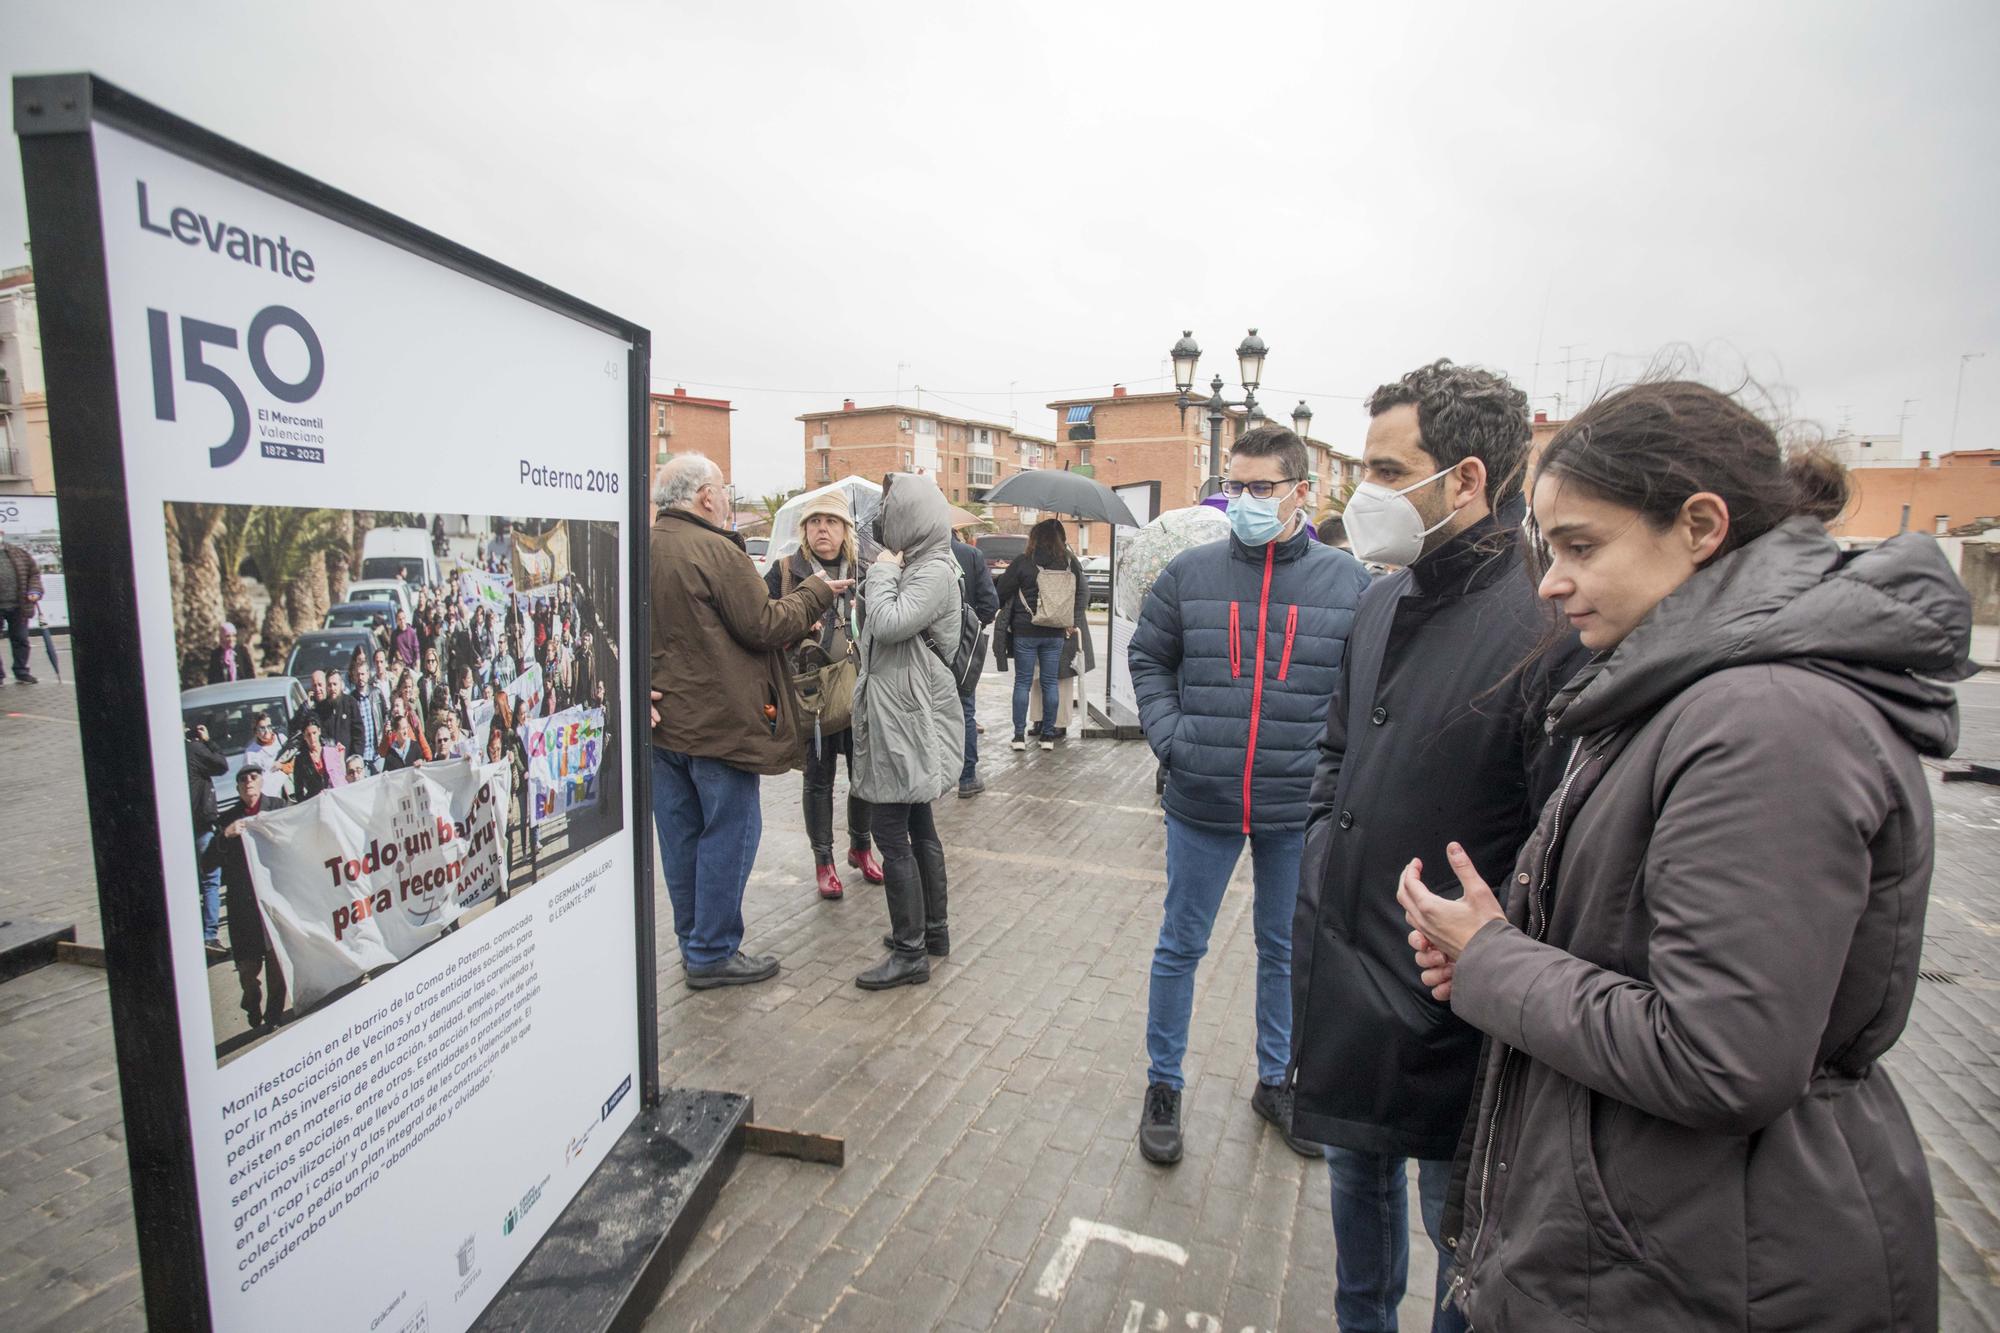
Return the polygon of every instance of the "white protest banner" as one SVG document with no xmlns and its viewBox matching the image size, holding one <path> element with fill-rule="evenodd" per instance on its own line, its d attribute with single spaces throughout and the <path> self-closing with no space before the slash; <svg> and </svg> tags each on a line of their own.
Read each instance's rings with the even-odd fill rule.
<svg viewBox="0 0 2000 1333">
<path fill-rule="evenodd" d="M 468 707 L 470 722 L 469 735 L 473 757 L 482 760 L 486 757 L 490 733 L 496 709 L 494 704 L 483 699 L 476 699 Z"/>
<path fill-rule="evenodd" d="M 495 895 L 506 876 L 507 766 L 458 760 L 393 771 L 323 793 L 301 804 L 248 819 L 243 825 L 246 858 L 267 931 L 298 1004 L 310 1003 L 377 968 L 394 964 L 440 936 L 465 908 Z"/>
<path fill-rule="evenodd" d="M 507 687 L 506 692 L 509 697 L 511 710 L 517 726 L 528 720 L 537 718 L 543 705 L 545 689 L 540 664 L 531 664 L 521 671 Z"/>
<path fill-rule="evenodd" d="M 497 617 L 505 617 L 513 584 L 511 577 L 504 574 L 492 574 L 464 569 L 459 575 L 460 600 L 468 610 L 488 609 Z"/>
<path fill-rule="evenodd" d="M 533 822 L 539 823 L 563 815 L 576 808 L 594 805 L 598 798 L 598 772 L 603 741 L 604 709 L 574 707 L 520 728 L 528 759 L 528 776 Z"/>
</svg>

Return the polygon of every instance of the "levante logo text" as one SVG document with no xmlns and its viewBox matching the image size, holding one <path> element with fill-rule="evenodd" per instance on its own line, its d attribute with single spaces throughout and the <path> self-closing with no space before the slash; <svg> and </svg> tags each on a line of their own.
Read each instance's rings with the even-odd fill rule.
<svg viewBox="0 0 2000 1333">
<path fill-rule="evenodd" d="M 138 218 L 141 229 L 256 267 L 265 268 L 309 285 L 315 278 L 315 264 L 312 256 L 302 248 L 293 248 L 286 236 L 271 238 L 182 206 L 171 206 L 164 223 L 154 220 L 150 213 L 147 182 L 137 181 Z"/>
</svg>

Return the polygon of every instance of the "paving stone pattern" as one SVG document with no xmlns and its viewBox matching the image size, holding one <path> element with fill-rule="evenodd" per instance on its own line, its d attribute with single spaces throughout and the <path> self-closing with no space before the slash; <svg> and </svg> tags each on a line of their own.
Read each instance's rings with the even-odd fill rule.
<svg viewBox="0 0 2000 1333">
<path fill-rule="evenodd" d="M 1074 741 L 1051 755 L 1007 751 L 1005 676 L 982 689 L 987 794 L 939 806 L 952 874 L 953 952 L 927 985 L 870 996 L 851 987 L 853 974 L 876 960 L 885 920 L 879 893 L 852 872 L 846 901 L 822 905 L 813 894 L 794 777 L 764 782 L 765 842 L 747 899 L 751 950 L 779 953 L 785 973 L 765 986 L 696 993 L 683 988 L 662 899 L 660 1044 L 668 1082 L 752 1092 L 761 1122 L 845 1137 L 845 1169 L 746 1157 L 647 1329 L 959 1329 L 1331 1329 L 1332 1255 L 1325 1167 L 1294 1156 L 1251 1112 L 1253 951 L 1246 864 L 1224 902 L 1198 991 L 1185 1111 L 1188 1158 L 1169 1171 L 1140 1160 L 1133 1138 L 1144 1077 L 1143 1016 L 1146 974 L 1164 886 L 1162 831 L 1143 745 Z M 0 985 L 0 1329 L 93 1329 L 143 1326 L 103 974 L 60 965 Z M 2000 1328 L 2000 1035 L 2000 890 L 1995 877 L 2000 790 L 1937 782 L 1939 860 L 1923 964 L 1953 980 L 1921 983 L 1908 1033 L 1889 1061 L 1926 1143 L 1938 1197 L 1946 1329 Z M 0 912 L 75 919 L 83 940 L 99 937 L 71 697 L 64 687 L 8 687 L 0 695 Z M 1966 757 L 2000 758 L 2000 676 L 1966 683 Z M 1428 1328 L 1429 1245 L 1415 1235 L 1404 1330 Z M 1167 1243 L 1142 1254 L 1100 1238 L 1073 1254 L 1064 1245 L 1078 1219 Z"/>
</svg>

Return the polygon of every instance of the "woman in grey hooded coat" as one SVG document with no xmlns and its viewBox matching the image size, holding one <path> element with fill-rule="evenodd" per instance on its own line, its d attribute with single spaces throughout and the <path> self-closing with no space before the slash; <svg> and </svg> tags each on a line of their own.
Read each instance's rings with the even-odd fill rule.
<svg viewBox="0 0 2000 1333">
<path fill-rule="evenodd" d="M 921 475 L 894 474 L 878 510 L 880 555 L 868 570 L 863 597 L 870 611 L 861 631 L 861 669 L 854 702 L 853 790 L 873 807 L 873 830 L 882 858 L 890 926 L 888 958 L 856 979 L 857 986 L 870 990 L 928 981 L 930 957 L 949 953 L 945 859 L 930 803 L 955 787 L 963 766 L 964 716 L 948 660 L 958 647 L 961 602 L 960 571 L 950 545 L 949 507 L 933 481 Z"/>
<path fill-rule="evenodd" d="M 1938 1325 L 1936 1229 L 1924 1154 L 1881 1058 L 1901 1034 L 1913 1000 L 1933 853 L 1932 807 L 1920 755 L 1949 755 L 1958 736 L 1955 695 L 1940 679 L 1969 675 L 1970 599 L 1931 538 L 1905 533 L 1863 553 L 1843 553 L 1822 524 L 1846 503 L 1845 471 L 1812 454 L 1785 460 L 1774 432 L 1727 395 L 1680 381 L 1622 390 L 1575 417 L 1544 449 L 1532 497 L 1544 554 L 1541 587 L 1596 654 L 1551 705 L 1550 732 L 1573 747 L 1565 778 L 1515 864 L 1504 911 L 1455 843 L 1446 847 L 1463 899 L 1433 896 L 1413 861 L 1399 885 L 1424 983 L 1490 1040 L 1442 1230 L 1457 1251 L 1454 1296 L 1480 1330 L 1798 1330 L 1802 1333 L 1927 1333 Z"/>
</svg>

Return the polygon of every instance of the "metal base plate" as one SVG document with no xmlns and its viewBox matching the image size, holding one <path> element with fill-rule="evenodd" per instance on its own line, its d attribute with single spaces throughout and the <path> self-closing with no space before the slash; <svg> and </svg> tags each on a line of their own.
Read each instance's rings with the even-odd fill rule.
<svg viewBox="0 0 2000 1333">
<path fill-rule="evenodd" d="M 475 1333 L 562 1329 L 569 1333 L 601 1333 L 638 1329 L 664 1292 L 741 1155 L 752 1106 L 749 1097 L 728 1093 L 669 1089 L 657 1108 L 642 1112 L 473 1327 Z"/>
</svg>

